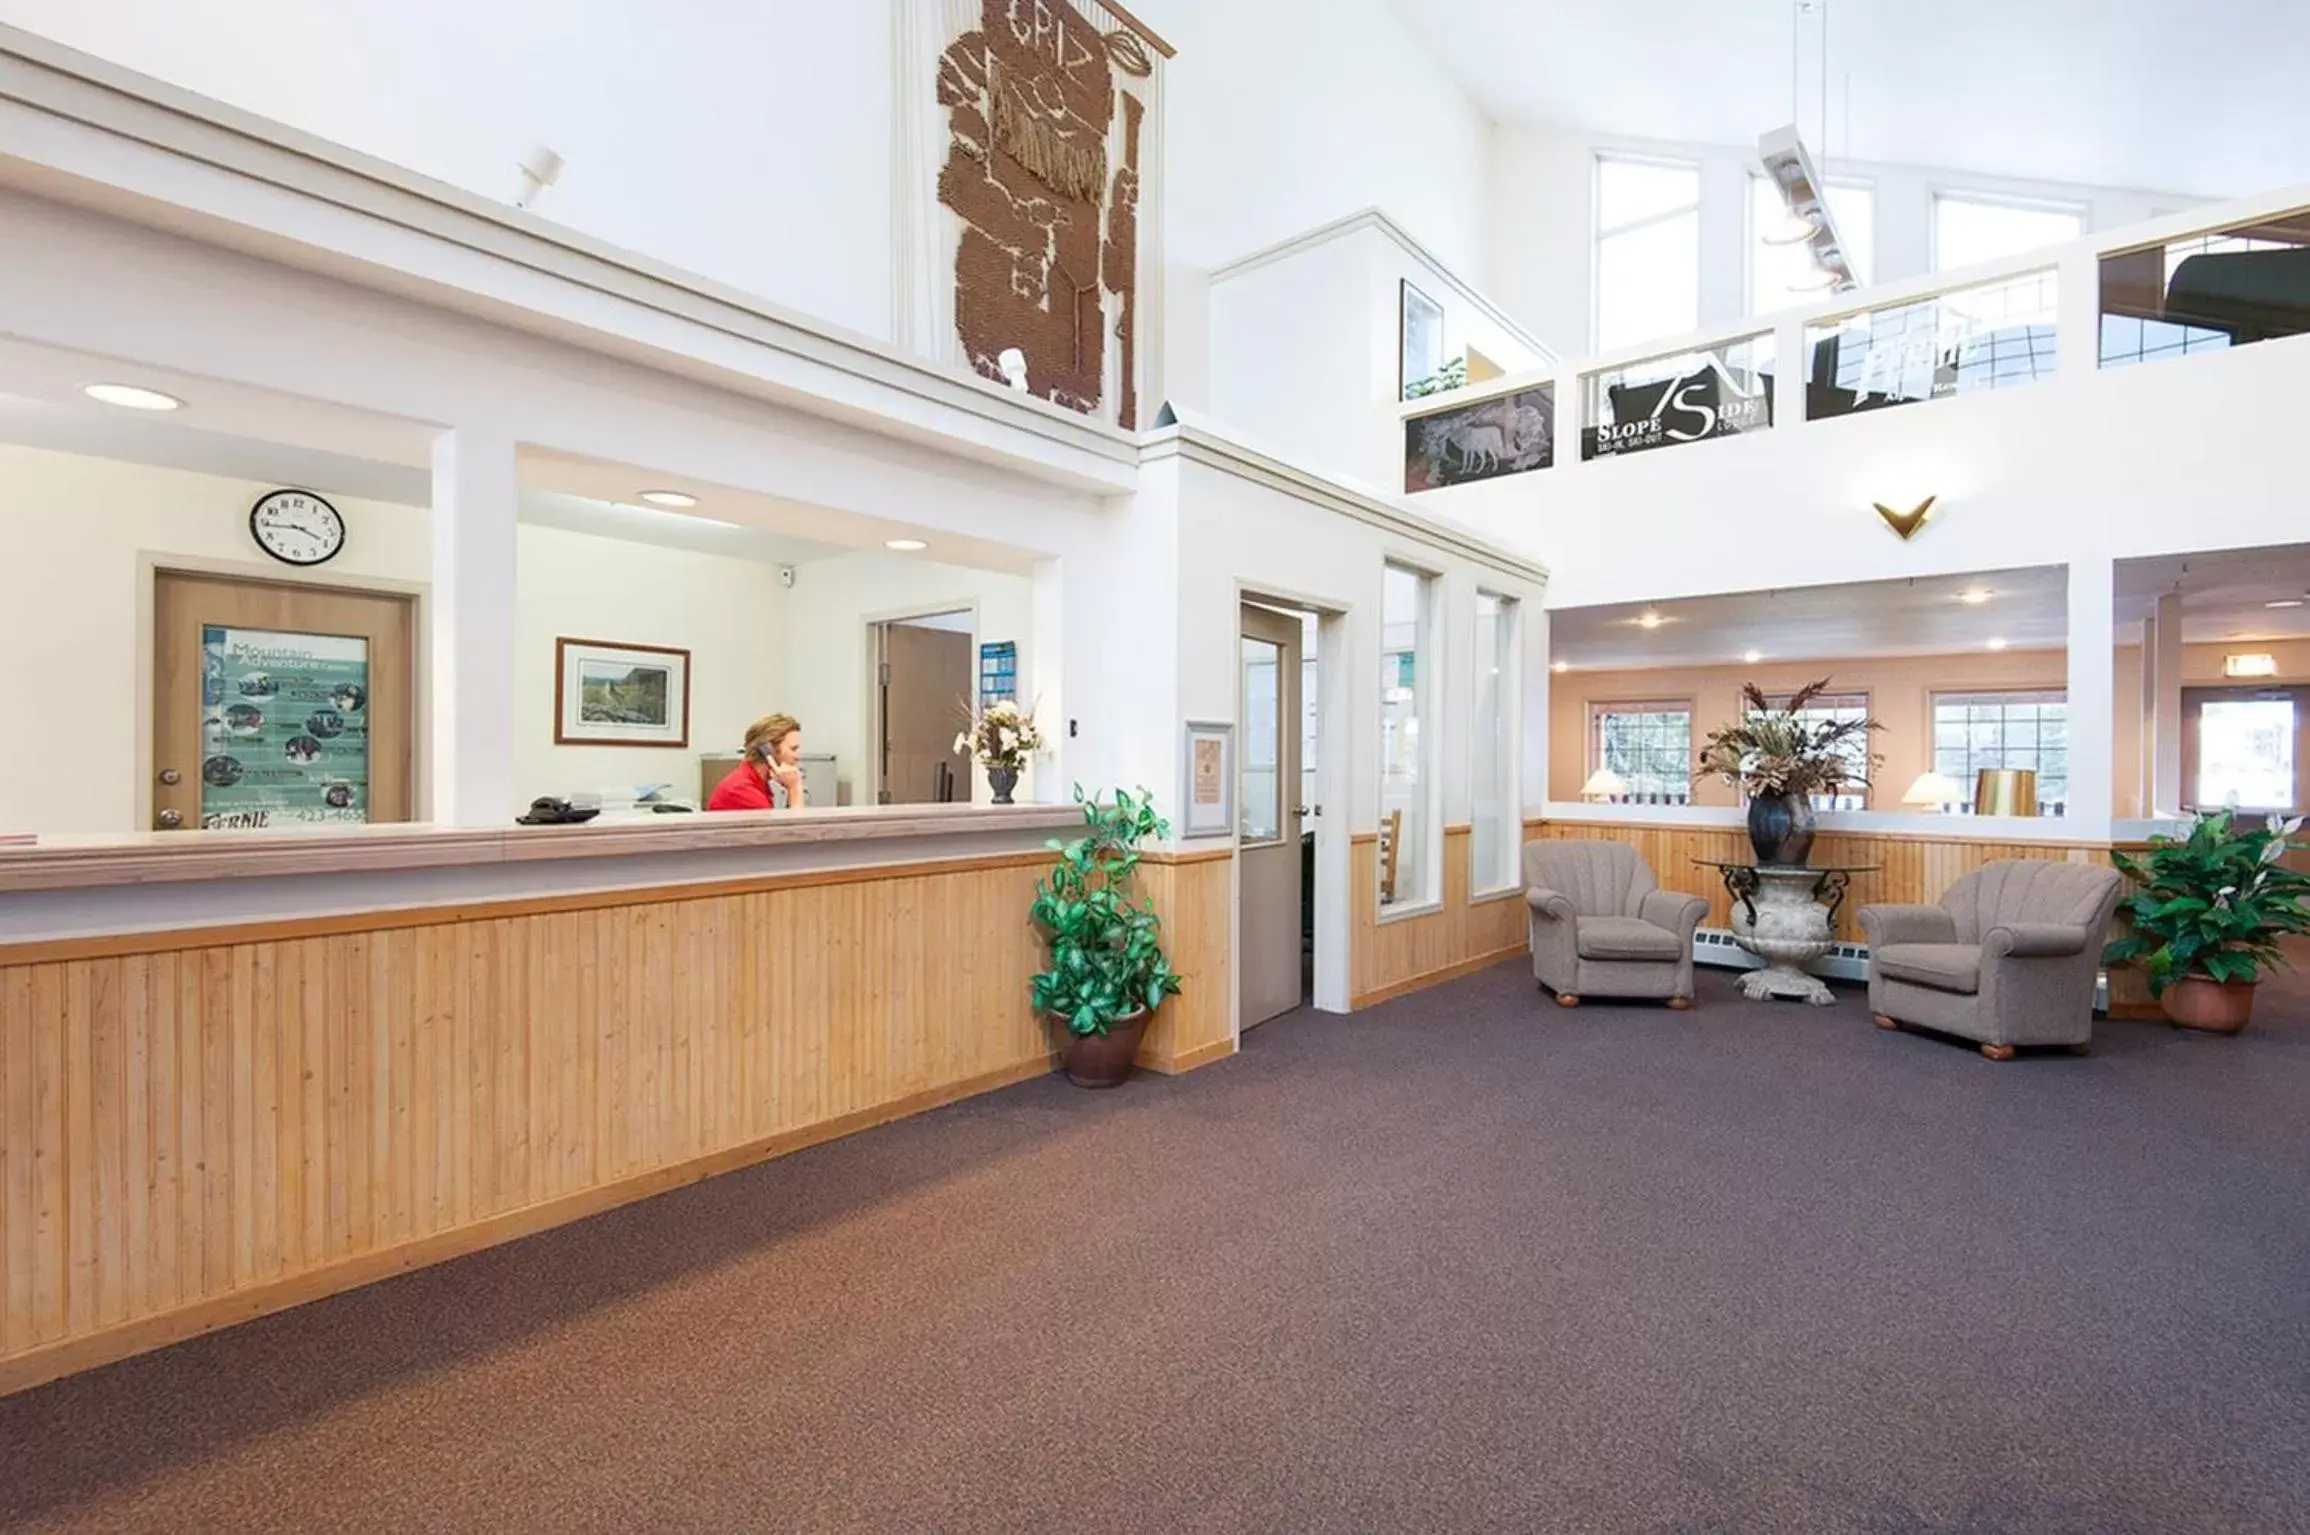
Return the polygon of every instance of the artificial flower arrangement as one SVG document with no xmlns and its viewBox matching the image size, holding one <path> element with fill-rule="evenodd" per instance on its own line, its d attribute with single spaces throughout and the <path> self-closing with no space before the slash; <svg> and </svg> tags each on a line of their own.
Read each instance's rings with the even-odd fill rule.
<svg viewBox="0 0 2310 1535">
<path fill-rule="evenodd" d="M 955 737 L 954 753 L 969 756 L 991 772 L 997 770 L 1022 771 L 1029 756 L 1043 749 L 1044 739 L 1035 722 L 1032 709 L 1022 712 L 1015 701 L 1004 698 L 975 711 L 967 711 L 967 727 Z"/>
</svg>

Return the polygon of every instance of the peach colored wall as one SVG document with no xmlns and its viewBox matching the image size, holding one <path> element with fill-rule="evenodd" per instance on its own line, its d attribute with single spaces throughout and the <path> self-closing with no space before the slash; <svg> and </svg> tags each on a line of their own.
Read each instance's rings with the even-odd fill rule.
<svg viewBox="0 0 2310 1535">
<path fill-rule="evenodd" d="M 2310 684 L 2310 640 L 2242 641 L 2185 645 L 2183 673 L 2185 686 Z M 2142 659 L 2139 645 L 2119 646 L 2114 657 L 2113 814 L 2124 819 L 2143 815 L 2143 738 L 2146 715 L 2141 700 Z M 2228 679 L 2222 674 L 2226 655 L 2242 652 L 2272 654 L 2278 661 L 2279 675 L 2269 679 Z"/>
<path fill-rule="evenodd" d="M 1931 694 L 1986 689 L 2062 688 L 2066 679 L 2066 653 L 2057 650 L 1860 659 L 1847 662 L 1765 663 L 1754 666 L 1566 672 L 1550 676 L 1550 800 L 1576 800 L 1591 768 L 1588 720 L 1592 703 L 1683 699 L 1693 705 L 1695 752 L 1710 731 L 1739 717 L 1741 683 L 1752 680 L 1769 693 L 1784 694 L 1823 676 L 1830 677 L 1836 691 L 1867 693 L 1872 714 L 1886 729 L 1876 734 L 1872 747 L 1885 758 L 1871 787 L 1870 809 L 1897 810 L 1899 796 L 1931 765 Z M 1734 789 L 1712 777 L 1695 783 L 1696 803 L 1729 806 L 1739 803 Z"/>
</svg>

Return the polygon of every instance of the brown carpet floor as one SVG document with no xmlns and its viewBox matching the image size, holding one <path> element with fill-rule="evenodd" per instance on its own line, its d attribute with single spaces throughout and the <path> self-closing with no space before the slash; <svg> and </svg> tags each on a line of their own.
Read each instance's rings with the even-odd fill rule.
<svg viewBox="0 0 2310 1535">
<path fill-rule="evenodd" d="M 1120 1530 L 2240 1531 L 2310 1529 L 2310 1014 L 2303 987 L 2268 992 L 2255 1030 L 2232 1041 L 2110 1023 L 2093 1053 L 1994 1064 L 1951 1042 L 1876 1031 L 1854 991 L 1834 1009 L 1745 1003 L 1714 973 L 1695 1012 L 1601 1005 L 1560 1013 L 1514 963 L 1349 1019 L 1295 1014 L 1253 1034 L 1242 1056 L 1192 1075 L 1095 1095 L 1047 1079 L 0 1402 L 0 1523 L 67 1530 Z"/>
</svg>

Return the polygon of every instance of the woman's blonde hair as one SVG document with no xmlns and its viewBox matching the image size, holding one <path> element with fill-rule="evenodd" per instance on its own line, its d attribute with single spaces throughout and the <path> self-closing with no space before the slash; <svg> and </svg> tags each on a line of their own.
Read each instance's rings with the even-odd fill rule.
<svg viewBox="0 0 2310 1535">
<path fill-rule="evenodd" d="M 751 725 L 744 736 L 743 751 L 749 757 L 761 756 L 767 758 L 773 748 L 789 734 L 800 730 L 801 726 L 796 718 L 786 713 L 774 713 L 758 720 Z"/>
</svg>

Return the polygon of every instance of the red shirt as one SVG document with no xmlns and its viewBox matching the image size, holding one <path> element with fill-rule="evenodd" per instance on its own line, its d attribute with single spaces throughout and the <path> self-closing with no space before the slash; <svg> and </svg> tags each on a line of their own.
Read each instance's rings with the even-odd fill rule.
<svg viewBox="0 0 2310 1535">
<path fill-rule="evenodd" d="M 707 811 L 732 811 L 767 810 L 775 808 L 768 784 L 749 763 L 742 762 L 717 784 L 706 805 Z"/>
</svg>

